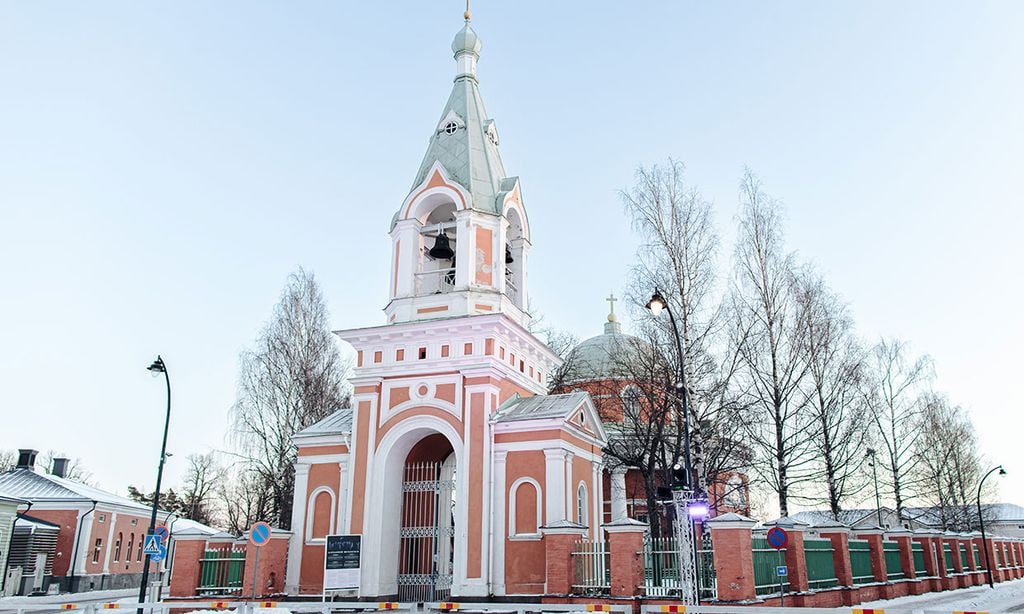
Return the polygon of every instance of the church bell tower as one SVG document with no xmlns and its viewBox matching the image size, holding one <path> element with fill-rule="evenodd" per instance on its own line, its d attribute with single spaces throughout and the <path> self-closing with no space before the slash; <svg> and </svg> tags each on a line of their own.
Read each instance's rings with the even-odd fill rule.
<svg viewBox="0 0 1024 614">
<path fill-rule="evenodd" d="M 392 272 L 386 316 L 388 324 L 456 316 L 504 313 L 522 326 L 528 325 L 526 264 L 530 245 L 529 230 L 518 178 L 506 176 L 500 155 L 500 141 L 495 121 L 487 116 L 480 93 L 476 70 L 482 43 L 469 23 L 468 19 L 451 44 L 457 69 L 451 94 L 430 136 L 428 148 L 407 196 L 391 222 Z"/>
</svg>

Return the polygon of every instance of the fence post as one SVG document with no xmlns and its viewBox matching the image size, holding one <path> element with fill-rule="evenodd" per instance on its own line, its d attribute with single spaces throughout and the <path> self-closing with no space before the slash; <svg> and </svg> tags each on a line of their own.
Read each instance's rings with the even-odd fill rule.
<svg viewBox="0 0 1024 614">
<path fill-rule="evenodd" d="M 254 594 L 258 597 L 283 592 L 288 545 L 291 535 L 291 531 L 274 528 L 268 542 L 262 546 L 257 546 L 250 542 L 246 542 L 246 561 L 243 578 L 241 596 L 246 599 Z M 258 576 L 254 577 L 254 565 L 257 547 L 261 549 L 259 560 L 259 568 L 255 570 Z"/>
<path fill-rule="evenodd" d="M 615 597 L 632 597 L 640 594 L 639 588 L 644 585 L 643 539 L 648 528 L 648 524 L 628 518 L 621 518 L 602 526 L 608 534 L 610 558 L 610 596 Z"/>
<path fill-rule="evenodd" d="M 559 520 L 540 529 L 544 546 L 546 562 L 546 593 L 550 595 L 567 595 L 571 593 L 574 571 L 572 554 L 575 542 L 579 541 L 587 534 L 588 528 L 577 523 L 565 520 Z"/>
<path fill-rule="evenodd" d="M 169 587 L 169 596 L 174 597 L 192 597 L 197 595 L 197 588 L 199 584 L 201 567 L 200 562 L 207 547 L 206 536 L 202 535 L 193 536 L 175 534 L 175 555 L 172 561 L 171 579 Z"/>
<path fill-rule="evenodd" d="M 752 528 L 758 523 L 754 520 L 732 512 L 708 520 L 706 524 L 710 529 L 714 546 L 713 553 L 718 599 L 722 601 L 739 601 L 752 600 L 756 598 L 753 556 Z"/>
<path fill-rule="evenodd" d="M 924 561 L 927 575 L 930 577 L 930 591 L 936 591 L 942 588 L 941 579 L 944 568 L 944 557 L 936 557 L 935 544 L 935 539 L 931 536 L 936 532 L 929 530 L 917 530 L 912 540 L 922 544 Z"/>
<path fill-rule="evenodd" d="M 816 525 L 820 537 L 831 540 L 833 560 L 833 566 L 838 585 L 842 590 L 843 604 L 847 606 L 856 605 L 860 603 L 859 593 L 854 587 L 852 571 L 852 565 L 850 560 L 849 545 L 850 527 L 837 522 L 829 522 Z"/>
</svg>

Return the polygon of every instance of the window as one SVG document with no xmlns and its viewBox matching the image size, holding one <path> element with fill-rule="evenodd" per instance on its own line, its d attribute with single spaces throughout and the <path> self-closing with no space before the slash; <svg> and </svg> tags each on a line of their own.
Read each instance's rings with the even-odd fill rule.
<svg viewBox="0 0 1024 614">
<path fill-rule="evenodd" d="M 98 517 L 98 522 L 100 523 L 104 523 L 105 521 L 105 514 L 99 514 Z"/>
<path fill-rule="evenodd" d="M 445 133 L 450 135 L 455 133 L 459 127 L 457 123 L 453 121 L 448 121 L 450 122 L 446 123 L 443 129 Z"/>
<path fill-rule="evenodd" d="M 577 513 L 576 515 L 578 523 L 586 526 L 588 522 L 587 513 L 587 490 L 585 484 L 581 482 L 578 487 L 577 492 Z"/>
<path fill-rule="evenodd" d="M 120 560 L 121 548 L 123 537 L 123 533 L 118 533 L 117 541 L 116 539 L 114 549 L 113 560 L 116 562 Z"/>
<path fill-rule="evenodd" d="M 418 351 L 418 356 L 420 360 L 426 359 L 427 357 L 427 349 L 424 347 L 420 347 Z"/>
<path fill-rule="evenodd" d="M 140 539 L 138 543 L 137 549 L 136 562 L 141 562 L 143 557 L 144 540 Z M 129 555 L 130 557 L 130 552 Z"/>
<path fill-rule="evenodd" d="M 623 389 L 620 395 L 622 401 L 624 417 L 634 417 L 639 416 L 641 400 L 641 392 L 636 386 L 630 385 Z"/>
<path fill-rule="evenodd" d="M 130 562 L 133 548 L 134 544 L 134 532 L 130 536 L 129 541 L 127 547 L 125 551 L 125 563 Z"/>
<path fill-rule="evenodd" d="M 92 563 L 98 563 L 101 549 L 102 545 L 102 539 L 96 539 L 95 541 L 92 559 Z"/>
</svg>

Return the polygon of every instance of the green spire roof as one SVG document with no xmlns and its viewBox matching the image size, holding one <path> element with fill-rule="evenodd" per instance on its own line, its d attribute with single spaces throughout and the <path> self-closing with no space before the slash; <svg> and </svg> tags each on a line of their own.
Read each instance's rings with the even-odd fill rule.
<svg viewBox="0 0 1024 614">
<path fill-rule="evenodd" d="M 413 184 L 413 189 L 423 182 L 435 161 L 439 162 L 451 178 L 471 192 L 474 209 L 493 212 L 500 211 L 500 204 L 495 200 L 503 190 L 503 181 L 506 177 L 498 148 L 498 135 L 493 121 L 488 119 L 480 93 L 475 73 L 475 63 L 480 47 L 479 40 L 468 23 L 457 35 L 452 45 L 460 74 L 456 76 L 451 93 L 432 136 L 427 150 Z"/>
</svg>

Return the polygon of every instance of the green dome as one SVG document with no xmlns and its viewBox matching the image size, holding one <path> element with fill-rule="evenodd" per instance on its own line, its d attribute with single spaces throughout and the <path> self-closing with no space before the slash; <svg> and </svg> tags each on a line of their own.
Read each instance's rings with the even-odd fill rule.
<svg viewBox="0 0 1024 614">
<path fill-rule="evenodd" d="M 478 55 L 482 45 L 477 35 L 467 22 L 463 28 L 456 34 L 452 44 L 452 50 L 455 55 L 462 53 L 472 53 Z"/>
</svg>

